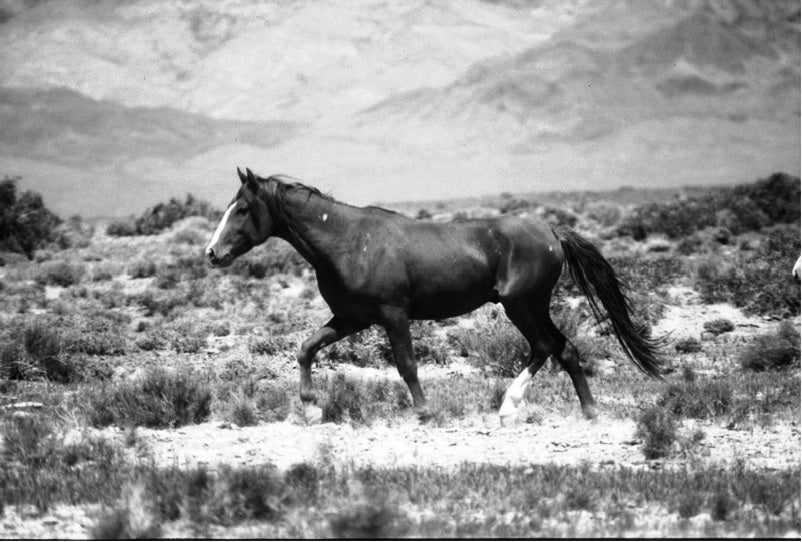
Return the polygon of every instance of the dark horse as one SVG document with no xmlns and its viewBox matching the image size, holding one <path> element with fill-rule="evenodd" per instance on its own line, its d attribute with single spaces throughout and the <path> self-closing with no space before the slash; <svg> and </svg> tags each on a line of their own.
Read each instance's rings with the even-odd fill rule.
<svg viewBox="0 0 802 542">
<path fill-rule="evenodd" d="M 606 311 L 619 344 L 638 368 L 659 379 L 662 367 L 656 357 L 656 342 L 644 335 L 644 329 L 631 323 L 627 298 L 611 266 L 591 243 L 569 229 L 555 229 L 515 216 L 451 222 L 443 224 L 420 221 L 377 207 L 360 208 L 341 203 L 286 176 L 257 177 L 248 168 L 245 174 L 237 170 L 242 184 L 223 217 L 205 252 L 212 266 L 226 266 L 242 254 L 274 235 L 290 243 L 315 269 L 320 293 L 334 316 L 301 345 L 297 357 L 300 367 L 300 394 L 308 421 L 320 420 L 311 378 L 311 364 L 316 353 L 322 348 L 374 324 L 385 327 L 399 373 L 409 387 L 417 414 L 423 421 L 431 415 L 418 380 L 410 333 L 411 319 L 442 319 L 467 313 L 489 302 L 502 304 L 509 318 L 525 337 L 531 348 L 530 364 L 508 389 L 499 413 L 503 423 L 516 415 L 527 382 L 552 355 L 571 377 L 585 417 L 595 418 L 595 404 L 579 361 L 578 353 L 552 321 L 549 314 L 551 294 L 566 263 L 575 282 L 589 300 L 594 314 L 600 322 L 603 317 L 595 296 Z"/>
</svg>

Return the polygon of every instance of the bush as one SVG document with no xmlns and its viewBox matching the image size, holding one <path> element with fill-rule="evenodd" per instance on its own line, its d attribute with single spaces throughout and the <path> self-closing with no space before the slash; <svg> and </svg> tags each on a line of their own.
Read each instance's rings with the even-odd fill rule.
<svg viewBox="0 0 802 542">
<path fill-rule="evenodd" d="M 81 280 L 86 273 L 86 269 L 84 265 L 80 264 L 75 264 L 60 260 L 55 261 L 49 261 L 43 263 L 39 272 L 36 277 L 36 281 L 40 284 L 46 285 L 50 284 L 58 286 L 65 287 L 80 283 Z"/>
<path fill-rule="evenodd" d="M 738 361 L 743 369 L 755 371 L 778 370 L 798 366 L 800 357 L 800 332 L 790 320 L 785 320 L 779 326 L 776 333 L 765 334 L 756 337 L 754 343 L 750 345 L 739 354 Z"/>
<path fill-rule="evenodd" d="M 131 278 L 148 278 L 156 275 L 157 268 L 155 262 L 152 260 L 139 260 L 133 264 L 128 273 Z"/>
<path fill-rule="evenodd" d="M 703 327 L 706 331 L 711 333 L 717 336 L 726 332 L 733 331 L 735 328 L 733 323 L 729 320 L 724 318 L 716 319 L 710 321 L 704 322 Z"/>
<path fill-rule="evenodd" d="M 114 237 L 134 236 L 138 234 L 133 218 L 127 218 L 129 219 L 116 220 L 108 224 L 106 231 L 107 235 Z"/>
<path fill-rule="evenodd" d="M 694 198 L 678 199 L 669 203 L 651 203 L 638 207 L 626 218 L 618 229 L 619 235 L 628 235 L 641 241 L 651 234 L 662 233 L 673 239 L 684 237 L 708 227 L 723 227 L 736 235 L 749 231 L 756 231 L 768 225 L 799 222 L 800 212 L 800 179 L 779 172 L 766 179 L 730 188 L 720 188 L 716 193 Z"/>
<path fill-rule="evenodd" d="M 330 521 L 332 536 L 339 539 L 371 539 L 400 538 L 406 535 L 410 526 L 409 520 L 403 513 L 387 504 L 362 503 L 362 504 L 350 505 L 336 514 Z"/>
<path fill-rule="evenodd" d="M 488 314 L 480 314 L 476 324 L 481 333 L 473 329 L 462 329 L 449 333 L 449 342 L 463 354 L 470 357 L 473 363 L 480 367 L 489 367 L 494 375 L 505 377 L 515 377 L 529 364 L 530 352 L 528 343 L 518 329 L 503 316 L 495 310 L 491 310 Z"/>
<path fill-rule="evenodd" d="M 645 440 L 642 448 L 646 459 L 656 459 L 666 457 L 670 455 L 677 436 L 677 429 L 678 423 L 676 419 L 671 413 L 660 407 L 651 407 L 642 414 L 638 422 L 637 431 L 637 436 Z"/>
<path fill-rule="evenodd" d="M 152 235 L 160 233 L 168 229 L 176 222 L 190 216 L 202 216 L 211 221 L 218 221 L 221 217 L 221 213 L 211 207 L 209 203 L 195 198 L 192 194 L 187 194 L 183 202 L 173 197 L 166 203 L 160 203 L 144 212 L 141 216 L 133 220 L 112 222 L 107 229 L 107 234 L 111 236 L 144 235 Z"/>
<path fill-rule="evenodd" d="M 23 192 L 18 198 L 16 184 L 21 177 L 5 177 L 0 184 L 0 251 L 23 253 L 30 259 L 36 249 L 42 248 L 56 239 L 56 227 L 61 223 L 61 219 L 45 207 L 39 194 L 31 191 Z"/>
<path fill-rule="evenodd" d="M 687 379 L 682 382 L 669 385 L 657 401 L 658 406 L 675 415 L 700 419 L 711 418 L 730 413 L 734 404 L 732 388 L 728 382 L 720 380 L 701 382 L 694 378 Z"/>
<path fill-rule="evenodd" d="M 799 245 L 800 233 L 799 224 L 784 226 L 778 226 L 764 230 L 765 240 L 756 250 L 748 253 L 741 253 L 725 262 L 713 260 L 700 263 L 697 269 L 695 285 L 705 303 L 729 302 L 742 309 L 748 314 L 786 316 L 799 314 L 800 306 L 800 284 L 790 276 L 789 268 L 799 255 Z"/>
<path fill-rule="evenodd" d="M 144 377 L 132 383 L 123 383 L 109 386 L 105 385 L 88 393 L 88 407 L 87 416 L 91 424 L 97 426 L 107 426 L 113 424 L 120 426 L 141 426 L 157 428 L 173 427 L 202 422 L 209 416 L 212 396 L 209 386 L 191 373 L 172 373 L 157 368 L 146 373 Z"/>
<path fill-rule="evenodd" d="M 59 382 L 68 382 L 75 379 L 77 375 L 76 367 L 65 359 L 64 355 L 65 351 L 64 342 L 61 335 L 51 322 L 39 319 L 35 319 L 25 322 L 18 322 L 12 323 L 9 337 L 0 354 L 1 365 L 0 370 L 5 378 L 17 380 L 35 380 L 43 378 Z"/>
<path fill-rule="evenodd" d="M 702 351 L 702 346 L 700 341 L 692 337 L 687 337 L 677 341 L 675 344 L 675 351 L 682 353 L 696 353 Z"/>
</svg>

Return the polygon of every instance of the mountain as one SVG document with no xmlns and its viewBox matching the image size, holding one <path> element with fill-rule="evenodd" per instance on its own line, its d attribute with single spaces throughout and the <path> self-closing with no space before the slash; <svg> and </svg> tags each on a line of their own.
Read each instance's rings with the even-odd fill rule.
<svg viewBox="0 0 802 542">
<path fill-rule="evenodd" d="M 247 166 L 262 174 L 289 173 L 353 203 L 452 197 L 508 191 L 612 189 L 622 185 L 672 186 L 745 182 L 779 170 L 800 173 L 800 76 L 799 5 L 795 2 L 679 0 L 417 1 L 400 4 L 385 0 L 222 2 L 194 0 L 171 4 L 152 0 L 0 0 L 0 174 L 23 175 L 23 185 L 42 191 L 47 203 L 62 213 L 111 214 L 137 212 L 161 199 L 187 191 L 216 203 L 228 201 L 235 187 L 234 167 Z M 97 197 L 85 198 L 89 186 Z"/>
</svg>

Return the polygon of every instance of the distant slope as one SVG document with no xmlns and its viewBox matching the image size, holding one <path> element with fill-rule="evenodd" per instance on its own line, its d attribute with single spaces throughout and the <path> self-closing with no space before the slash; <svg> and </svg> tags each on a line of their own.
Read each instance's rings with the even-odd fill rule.
<svg viewBox="0 0 802 542">
<path fill-rule="evenodd" d="M 20 155 L 32 159 L 41 159 L 70 166 L 84 166 L 88 164 L 120 164 L 143 157 L 158 158 L 179 163 L 195 155 L 223 145 L 239 142 L 267 148 L 292 137 L 295 128 L 289 123 L 255 123 L 216 120 L 163 107 L 158 108 L 124 107 L 112 102 L 93 100 L 67 89 L 36 90 L 0 87 L 0 155 Z"/>
<path fill-rule="evenodd" d="M 583 25 L 581 36 L 574 30 L 556 34 L 553 40 L 500 60 L 483 61 L 473 66 L 465 75 L 446 87 L 423 89 L 395 96 L 363 112 L 359 123 L 374 134 L 388 131 L 379 125 L 383 121 L 415 133 L 430 131 L 432 140 L 449 131 L 463 143 L 481 138 L 495 149 L 519 152 L 553 140 L 570 141 L 591 140 L 637 122 L 684 117 L 700 120 L 707 117 L 736 122 L 753 119 L 789 124 L 790 129 L 799 122 L 799 43 L 798 24 L 779 17 L 736 17 L 731 25 L 705 5 L 671 23 L 641 36 L 621 47 L 594 47 L 584 42 L 592 31 Z"/>
</svg>

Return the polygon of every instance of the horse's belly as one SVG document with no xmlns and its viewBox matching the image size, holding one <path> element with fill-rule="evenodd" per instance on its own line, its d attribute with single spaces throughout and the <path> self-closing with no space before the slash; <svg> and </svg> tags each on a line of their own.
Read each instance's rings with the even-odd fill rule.
<svg viewBox="0 0 802 542">
<path fill-rule="evenodd" d="M 497 293 L 489 281 L 477 281 L 471 284 L 463 284 L 461 288 L 439 288 L 419 291 L 413 296 L 410 309 L 410 317 L 414 319 L 440 319 L 458 316 L 472 311 L 490 301 L 497 301 Z"/>
</svg>

